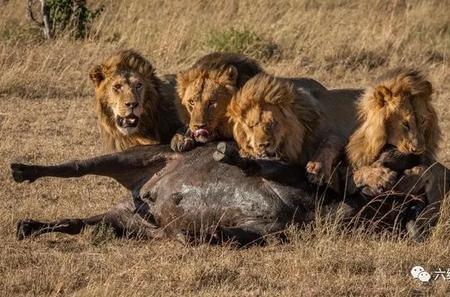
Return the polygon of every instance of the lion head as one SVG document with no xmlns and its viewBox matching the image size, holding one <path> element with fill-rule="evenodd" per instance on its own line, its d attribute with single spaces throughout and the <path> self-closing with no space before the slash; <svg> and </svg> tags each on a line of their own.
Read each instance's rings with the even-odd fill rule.
<svg viewBox="0 0 450 297">
<path fill-rule="evenodd" d="M 96 102 L 96 110 L 102 134 L 108 147 L 114 151 L 121 150 L 134 145 L 159 143 L 168 125 L 160 122 L 164 117 L 161 113 L 161 108 L 167 103 L 160 92 L 161 80 L 155 75 L 155 71 L 151 63 L 138 53 L 132 50 L 125 50 L 112 55 L 99 65 L 94 66 L 90 72 L 90 77 L 95 86 Z M 173 116 L 166 115 L 166 117 L 172 118 Z"/>
<path fill-rule="evenodd" d="M 241 86 L 250 78 L 263 70 L 257 62 L 243 55 L 231 53 L 212 53 L 201 58 L 189 69 L 178 74 L 177 77 L 177 89 L 180 100 L 179 113 L 188 125 L 193 137 L 196 141 L 204 143 L 220 137 L 227 138 L 232 137 L 231 132 L 226 115 L 226 109 L 232 97 Z"/>
<path fill-rule="evenodd" d="M 431 103 L 432 86 L 430 82 L 426 80 L 419 71 L 413 70 L 398 69 L 390 72 L 378 79 L 376 86 L 367 89 L 357 103 L 360 124 L 351 137 L 347 147 L 348 158 L 351 164 L 356 167 L 368 165 L 374 161 L 386 145 L 395 146 L 401 153 L 419 155 L 426 154 L 431 156 L 435 154 L 441 134 L 437 122 L 437 114 Z"/>
<path fill-rule="evenodd" d="M 247 82 L 232 99 L 228 109 L 228 114 L 233 125 L 233 135 L 240 148 L 242 154 L 256 158 L 271 158 L 280 159 L 290 162 L 297 162 L 301 160 L 302 151 L 305 140 L 309 138 L 319 119 L 319 112 L 315 105 L 312 96 L 300 89 L 294 90 L 293 84 L 286 80 L 275 78 L 266 74 L 258 74 Z"/>
</svg>

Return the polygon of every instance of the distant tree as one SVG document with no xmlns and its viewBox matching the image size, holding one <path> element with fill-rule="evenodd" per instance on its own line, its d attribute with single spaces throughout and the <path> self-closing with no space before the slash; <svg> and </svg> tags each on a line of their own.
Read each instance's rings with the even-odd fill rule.
<svg viewBox="0 0 450 297">
<path fill-rule="evenodd" d="M 89 10 L 86 5 L 86 0 L 27 0 L 27 13 L 28 17 L 32 22 L 43 30 L 44 36 L 48 39 L 52 39 L 59 33 L 68 31 L 76 38 L 84 38 L 89 31 L 92 21 L 102 12 L 102 7 L 94 11 Z M 40 17 L 36 17 L 34 9 L 37 2 L 39 3 L 40 9 Z"/>
</svg>

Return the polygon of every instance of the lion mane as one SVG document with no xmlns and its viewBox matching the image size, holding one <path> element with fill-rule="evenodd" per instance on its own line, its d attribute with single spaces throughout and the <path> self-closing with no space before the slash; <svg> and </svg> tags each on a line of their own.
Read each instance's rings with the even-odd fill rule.
<svg viewBox="0 0 450 297">
<path fill-rule="evenodd" d="M 358 116 L 359 124 L 356 130 L 351 136 L 346 149 L 349 162 L 354 168 L 370 165 L 379 155 L 387 143 L 388 132 L 386 123 L 392 113 L 396 112 L 406 104 L 410 104 L 416 118 L 420 125 L 419 130 L 424 137 L 425 155 L 433 157 L 438 147 L 438 143 L 441 137 L 441 132 L 438 125 L 437 116 L 436 112 L 431 103 L 432 86 L 419 71 L 410 69 L 396 69 L 380 77 L 376 82 L 374 87 L 369 87 L 360 98 L 357 103 Z M 402 129 L 402 123 L 400 122 L 395 125 L 391 126 L 391 129 Z M 386 97 L 390 98 L 394 103 L 386 102 Z"/>
<path fill-rule="evenodd" d="M 246 83 L 249 79 L 263 70 L 257 61 L 242 54 L 222 52 L 214 52 L 202 57 L 194 63 L 191 67 L 184 71 L 180 72 L 177 76 L 177 89 L 179 100 L 177 106 L 180 117 L 184 123 L 189 124 L 191 120 L 191 116 L 188 110 L 186 102 L 183 102 L 187 88 L 191 85 L 202 81 L 209 80 L 214 81 L 221 85 L 225 86 L 231 96 L 224 94 L 224 97 L 228 97 L 228 102 L 234 93 Z M 219 110 L 211 116 L 219 114 L 223 116 L 226 110 Z M 202 92 L 213 92 L 218 91 L 213 89 L 203 89 Z M 222 130 L 227 130 L 224 126 Z M 220 97 L 219 94 L 214 97 Z M 225 121 L 225 126 L 228 121 Z"/>
<path fill-rule="evenodd" d="M 95 86 L 95 110 L 99 124 L 100 131 L 105 145 L 109 151 L 120 151 L 136 145 L 141 145 L 163 143 L 169 142 L 172 136 L 181 125 L 178 118 L 174 103 L 175 97 L 175 87 L 170 81 L 162 80 L 155 74 L 155 70 L 151 63 L 140 54 L 133 50 L 124 50 L 116 53 L 109 57 L 102 63 L 93 67 L 90 72 L 89 75 Z M 140 118 L 137 132 L 127 135 L 122 134 L 118 129 L 115 122 L 114 113 L 111 107 L 111 101 L 118 101 L 110 93 L 112 79 L 117 77 L 125 79 L 131 73 L 138 73 L 143 79 L 143 86 L 145 90 L 145 98 L 143 98 L 143 112 Z"/>
<path fill-rule="evenodd" d="M 253 124 L 261 124 L 262 119 L 255 115 L 251 110 L 256 108 L 260 110 L 269 109 L 277 113 L 276 120 L 279 121 L 273 129 L 277 129 L 273 134 L 278 147 L 277 152 L 284 161 L 295 162 L 304 162 L 309 158 L 302 156 L 307 152 L 304 152 L 304 144 L 308 142 L 314 137 L 313 133 L 319 124 L 320 118 L 320 112 L 315 101 L 308 92 L 301 89 L 295 89 L 292 83 L 286 79 L 276 78 L 265 73 L 261 73 L 249 80 L 238 92 L 233 98 L 228 108 L 228 114 L 233 125 L 233 135 L 240 148 L 244 150 L 249 141 L 248 136 L 244 132 L 244 122 L 249 121 L 251 117 L 255 117 Z"/>
</svg>

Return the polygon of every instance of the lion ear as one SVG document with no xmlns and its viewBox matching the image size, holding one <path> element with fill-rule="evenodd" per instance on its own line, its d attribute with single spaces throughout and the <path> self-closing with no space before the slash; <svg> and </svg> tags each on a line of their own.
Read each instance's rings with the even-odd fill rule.
<svg viewBox="0 0 450 297">
<path fill-rule="evenodd" d="M 424 81 L 423 84 L 423 92 L 422 90 L 423 95 L 427 97 L 431 96 L 431 95 L 433 92 L 433 88 L 431 82 L 427 81 Z"/>
<path fill-rule="evenodd" d="M 96 87 L 100 85 L 101 82 L 105 79 L 105 75 L 103 71 L 103 69 L 101 65 L 96 65 L 91 69 L 89 73 L 89 77 Z"/>
<path fill-rule="evenodd" d="M 232 65 L 229 66 L 223 71 L 220 76 L 220 80 L 225 83 L 231 85 L 236 85 L 237 83 L 238 71 L 236 67 Z"/>
<path fill-rule="evenodd" d="M 374 97 L 376 101 L 380 108 L 381 107 L 385 106 L 389 101 L 389 100 L 392 96 L 392 94 L 390 90 L 387 87 L 383 86 L 377 86 L 374 91 Z"/>
<path fill-rule="evenodd" d="M 180 71 L 176 76 L 176 80 L 178 95 L 179 93 L 180 98 L 182 98 L 184 97 L 184 93 L 187 87 L 190 82 L 189 78 L 189 74 L 188 71 Z"/>
</svg>

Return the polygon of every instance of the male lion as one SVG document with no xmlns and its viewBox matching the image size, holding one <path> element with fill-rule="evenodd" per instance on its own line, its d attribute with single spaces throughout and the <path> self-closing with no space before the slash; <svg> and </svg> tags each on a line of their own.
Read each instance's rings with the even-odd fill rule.
<svg viewBox="0 0 450 297">
<path fill-rule="evenodd" d="M 419 155 L 425 161 L 434 159 L 441 133 L 437 121 L 437 114 L 431 103 L 432 85 L 418 71 L 406 69 L 397 69 L 386 74 L 378 79 L 375 86 L 367 89 L 357 103 L 359 119 L 359 126 L 352 135 L 347 146 L 347 154 L 350 165 L 356 170 L 355 175 L 356 184 L 364 184 L 373 189 L 383 190 L 392 185 L 396 178 L 396 173 L 376 162 L 378 157 L 387 146 L 396 148 L 399 153 L 406 155 Z"/>
<path fill-rule="evenodd" d="M 450 182 L 446 168 L 441 164 L 435 161 L 438 145 L 441 135 L 436 112 L 431 103 L 432 86 L 419 71 L 408 69 L 398 69 L 388 73 L 377 80 L 375 86 L 367 89 L 357 104 L 360 123 L 358 127 L 351 137 L 347 147 L 347 158 L 354 171 L 354 178 L 355 184 L 368 194 L 373 196 L 390 189 L 397 191 L 418 194 L 425 193 L 427 206 L 422 213 L 422 223 L 434 224 L 438 214 L 440 203 L 445 195 Z M 396 155 L 396 159 L 403 159 L 402 164 L 394 164 L 384 157 L 385 152 Z"/>
<path fill-rule="evenodd" d="M 293 84 L 287 79 L 276 78 L 266 74 L 258 74 L 247 82 L 233 98 L 228 109 L 228 114 L 233 125 L 233 135 L 240 149 L 241 156 L 255 158 L 273 158 L 280 159 L 289 163 L 297 163 L 306 166 L 312 180 L 317 182 L 321 179 L 327 180 L 331 177 L 333 168 L 339 159 L 349 133 L 344 130 L 352 130 L 346 127 L 339 130 L 339 126 L 329 111 L 324 105 L 330 105 L 330 100 L 333 95 L 330 91 L 324 92 L 319 96 L 320 100 L 314 97 L 308 92 L 300 88 L 295 89 Z M 343 105 L 342 94 L 331 100 L 336 101 L 332 105 L 341 103 L 340 109 L 347 109 L 347 114 L 352 111 L 353 101 L 349 100 Z M 347 122 L 343 121 L 340 125 L 347 126 Z M 338 108 L 335 112 L 343 111 Z M 355 99 L 357 93 L 353 92 Z"/>
<path fill-rule="evenodd" d="M 207 55 L 199 59 L 191 68 L 181 72 L 177 75 L 177 88 L 180 102 L 178 107 L 180 116 L 188 127 L 185 132 L 176 134 L 171 143 L 172 149 L 176 151 L 185 151 L 193 148 L 198 143 L 205 143 L 214 140 L 232 139 L 232 127 L 226 114 L 227 107 L 233 95 L 251 78 L 259 73 L 264 72 L 258 62 L 244 55 L 233 53 L 220 53 L 216 52 Z M 325 90 L 324 86 L 313 79 L 295 79 L 297 84 L 313 90 Z"/>
<path fill-rule="evenodd" d="M 145 144 L 168 143 L 177 130 L 181 125 L 174 106 L 174 83 L 167 80 L 163 81 L 156 76 L 155 71 L 151 63 L 138 53 L 132 50 L 125 50 L 117 53 L 106 59 L 103 63 L 92 68 L 89 75 L 95 86 L 96 110 L 101 134 L 108 149 L 114 151 L 120 151 L 132 146 Z"/>
</svg>

